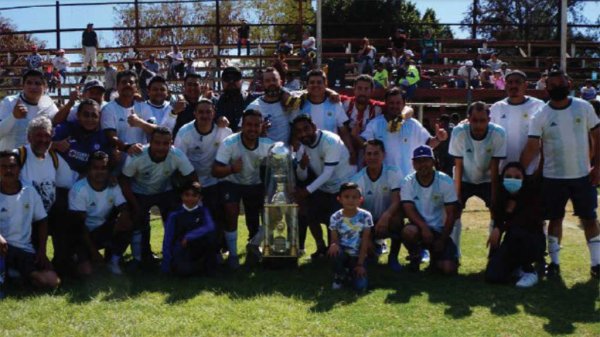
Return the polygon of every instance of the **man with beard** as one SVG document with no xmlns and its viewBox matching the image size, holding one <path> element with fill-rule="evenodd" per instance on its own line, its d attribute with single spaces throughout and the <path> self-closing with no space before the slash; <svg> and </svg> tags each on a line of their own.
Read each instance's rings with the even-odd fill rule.
<svg viewBox="0 0 600 337">
<path fill-rule="evenodd" d="M 228 124 L 234 133 L 239 130 L 241 116 L 249 104 L 258 97 L 241 91 L 242 81 L 242 74 L 239 68 L 235 67 L 227 67 L 222 71 L 221 78 L 223 89 L 223 93 L 218 99 L 216 103 L 216 115 L 219 126 L 222 123 Z"/>
<path fill-rule="evenodd" d="M 42 72 L 38 70 L 27 70 L 23 76 L 23 91 L 15 95 L 5 97 L 0 103 L 0 150 L 12 150 L 27 143 L 26 134 L 27 125 L 33 119 L 38 116 L 45 116 L 52 119 L 56 114 L 58 109 L 51 98 L 44 94 L 47 87 L 46 78 Z"/>
<path fill-rule="evenodd" d="M 85 83 L 83 91 L 81 95 L 77 88 L 70 93 L 68 102 L 63 106 L 59 110 L 52 120 L 53 124 L 56 125 L 63 123 L 64 121 L 73 122 L 77 121 L 77 113 L 79 106 L 78 100 L 91 99 L 97 102 L 101 109 L 107 104 L 104 100 L 105 90 L 104 85 L 98 80 L 94 79 Z"/>
<path fill-rule="evenodd" d="M 261 96 L 248 105 L 248 109 L 256 110 L 261 112 L 265 124 L 267 137 L 274 141 L 280 141 L 288 144 L 290 137 L 290 113 L 285 110 L 281 103 L 282 99 L 282 80 L 277 70 L 272 67 L 267 67 L 262 74 L 265 94 Z"/>
<path fill-rule="evenodd" d="M 579 217 L 584 230 L 591 258 L 591 275 L 595 278 L 600 278 L 600 230 L 597 220 L 596 210 L 597 206 L 597 192 L 596 187 L 600 181 L 600 131 L 600 122 L 590 103 L 577 98 L 568 96 L 571 86 L 571 81 L 563 71 L 551 71 L 546 81 L 546 88 L 551 100 L 538 111 L 530 122 L 529 131 L 529 138 L 521 157 L 521 164 L 525 167 L 529 166 L 542 149 L 544 159 L 542 185 L 544 216 L 549 221 L 548 232 L 548 251 L 552 262 L 547 267 L 547 274 L 552 277 L 560 274 L 559 260 L 560 242 L 562 234 L 562 221 L 568 199 L 572 201 L 575 213 Z M 590 136 L 594 145 L 593 161 L 590 171 Z"/>
<path fill-rule="evenodd" d="M 296 195 L 299 202 L 306 201 L 308 224 L 317 246 L 317 251 L 310 256 L 314 259 L 325 256 L 327 249 L 323 237 L 321 224 L 327 224 L 328 228 L 331 215 L 341 208 L 336 196 L 342 183 L 348 182 L 355 172 L 354 167 L 350 165 L 349 160 L 350 156 L 346 147 L 338 135 L 329 131 L 319 129 L 309 115 L 301 114 L 293 120 L 292 126 L 296 137 L 302 144 L 295 157 L 299 159 L 296 172 L 300 181 L 307 180 L 309 167 L 317 178 L 307 186 L 298 188 Z"/>
<path fill-rule="evenodd" d="M 183 98 L 180 94 L 178 101 L 173 105 L 172 113 L 178 117 L 173 128 L 173 134 L 176 139 L 176 137 L 179 129 L 184 125 L 190 122 L 194 121 L 194 113 L 199 100 L 201 97 L 201 74 L 187 74 L 184 79 L 183 92 Z"/>
</svg>

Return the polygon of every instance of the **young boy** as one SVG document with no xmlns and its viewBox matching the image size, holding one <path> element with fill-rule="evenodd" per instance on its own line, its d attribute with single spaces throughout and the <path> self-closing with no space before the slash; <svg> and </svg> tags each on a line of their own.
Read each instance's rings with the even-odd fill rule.
<svg viewBox="0 0 600 337">
<path fill-rule="evenodd" d="M 340 289 L 346 279 L 352 281 L 353 287 L 360 292 L 365 291 L 368 285 L 366 268 L 364 264 L 367 256 L 368 245 L 371 240 L 371 230 L 373 226 L 373 221 L 371 213 L 359 207 L 363 200 L 361 191 L 356 183 L 349 182 L 341 185 L 337 199 L 342 204 L 342 209 L 334 213 L 331 217 L 329 229 L 331 230 L 331 243 L 328 251 L 328 255 L 335 259 L 334 268 L 334 279 L 332 287 L 334 290 Z"/>
<path fill-rule="evenodd" d="M 179 276 L 188 276 L 202 272 L 206 274 L 214 272 L 216 265 L 216 254 L 217 250 L 215 225 L 209 212 L 201 203 L 201 186 L 199 182 L 191 182 L 184 187 L 181 195 L 182 205 L 180 209 L 170 213 L 165 228 L 165 234 L 163 244 L 163 252 L 162 271 L 166 273 L 172 273 Z"/>
</svg>

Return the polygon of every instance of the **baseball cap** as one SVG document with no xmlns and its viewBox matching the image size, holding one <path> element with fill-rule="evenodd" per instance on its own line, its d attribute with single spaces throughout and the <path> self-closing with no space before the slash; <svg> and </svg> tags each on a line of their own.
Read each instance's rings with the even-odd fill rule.
<svg viewBox="0 0 600 337">
<path fill-rule="evenodd" d="M 405 54 L 411 57 L 414 57 L 414 54 L 412 50 L 408 49 L 404 51 L 404 55 Z"/>
<path fill-rule="evenodd" d="M 473 66 L 473 61 L 469 60 L 465 62 L 465 66 Z"/>
<path fill-rule="evenodd" d="M 429 158 L 434 159 L 433 151 L 431 147 L 425 145 L 417 147 L 413 152 L 413 155 L 412 159 L 425 158 Z"/>
<path fill-rule="evenodd" d="M 83 91 L 87 91 L 93 88 L 101 88 L 104 92 L 105 88 L 104 85 L 98 80 L 94 79 L 85 83 Z"/>
<path fill-rule="evenodd" d="M 241 79 L 242 78 L 242 74 L 239 68 L 237 67 L 229 66 L 231 67 L 227 67 L 222 71 L 221 78 L 221 79 L 226 81 L 229 80 L 234 80 L 236 81 Z"/>
<path fill-rule="evenodd" d="M 508 79 L 508 77 L 513 76 L 521 76 L 523 79 L 527 80 L 527 76 L 523 71 L 519 70 L 512 70 L 505 75 L 505 79 Z"/>
</svg>

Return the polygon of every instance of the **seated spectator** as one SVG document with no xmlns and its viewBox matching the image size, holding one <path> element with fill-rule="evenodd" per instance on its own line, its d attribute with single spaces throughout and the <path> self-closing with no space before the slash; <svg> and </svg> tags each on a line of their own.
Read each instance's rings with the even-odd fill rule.
<svg viewBox="0 0 600 337">
<path fill-rule="evenodd" d="M 500 90 L 504 90 L 505 88 L 505 80 L 503 76 L 502 77 L 502 72 L 501 70 L 497 70 L 493 72 L 493 76 L 490 80 L 494 87 L 494 89 Z"/>
<path fill-rule="evenodd" d="M 138 86 L 143 99 L 146 100 L 148 99 L 148 83 L 150 79 L 156 75 L 156 74 L 150 71 L 144 67 L 142 61 L 136 61 L 133 66 L 134 66 L 134 70 L 137 75 L 139 83 Z"/>
<path fill-rule="evenodd" d="M 402 28 L 397 28 L 395 32 L 394 31 L 394 35 L 389 38 L 390 43 L 390 47 L 395 51 L 397 55 L 401 55 L 404 51 L 405 47 L 406 49 L 407 36 L 405 32 Z"/>
<path fill-rule="evenodd" d="M 383 67 L 385 66 L 381 63 L 377 63 L 376 67 L 376 71 L 374 73 L 373 77 L 375 88 L 380 88 L 387 89 L 389 82 L 388 71 Z"/>
<path fill-rule="evenodd" d="M 278 54 L 289 55 L 293 53 L 293 44 L 289 41 L 288 36 L 287 34 L 283 33 L 281 36 L 280 40 L 277 42 L 276 47 L 276 53 Z"/>
<path fill-rule="evenodd" d="M 58 69 L 54 68 L 50 74 L 50 77 L 48 81 L 48 89 L 50 93 L 55 93 L 57 87 L 60 88 L 63 81 L 63 78 L 60 73 Z"/>
<path fill-rule="evenodd" d="M 480 84 L 479 81 L 479 74 L 477 70 L 473 68 L 473 61 L 469 60 L 465 62 L 465 64 L 458 69 L 457 74 L 460 78 L 456 80 L 456 86 L 459 88 L 470 88 L 468 87 L 478 88 Z"/>
<path fill-rule="evenodd" d="M 428 63 L 428 54 L 433 54 L 433 63 L 436 64 L 438 63 L 438 57 L 439 53 L 436 47 L 436 40 L 432 33 L 428 28 L 425 32 L 423 37 L 420 42 L 422 50 L 421 59 L 423 63 Z"/>
<path fill-rule="evenodd" d="M 183 79 L 185 71 L 184 59 L 183 55 L 179 50 L 177 45 L 174 45 L 172 51 L 167 54 L 167 58 L 170 62 L 169 67 L 169 74 L 168 79 Z"/>
<path fill-rule="evenodd" d="M 513 70 L 508 68 L 508 63 L 504 62 L 501 65 L 500 69 L 502 77 L 504 78 L 506 75 L 507 74 Z"/>
<path fill-rule="evenodd" d="M 316 52 L 317 48 L 316 47 L 316 42 L 315 37 L 311 36 L 310 36 L 309 32 L 304 31 L 303 36 L 303 40 L 301 45 L 301 49 L 299 53 L 299 56 L 303 58 L 308 56 L 308 55 L 312 50 L 312 52 Z"/>
<path fill-rule="evenodd" d="M 598 93 L 596 89 L 594 88 L 593 83 L 591 79 L 586 79 L 585 82 L 584 86 L 580 89 L 580 94 L 582 99 L 589 101 L 590 100 L 595 99 Z"/>
<path fill-rule="evenodd" d="M 494 89 L 494 85 L 491 81 L 492 76 L 493 78 L 493 73 L 489 65 L 485 64 L 483 67 L 479 77 L 480 77 L 480 81 L 481 85 L 484 89 Z"/>
<path fill-rule="evenodd" d="M 548 75 L 549 74 L 545 71 L 541 73 L 541 77 L 540 78 L 536 83 L 535 89 L 538 90 L 545 90 L 546 88 L 546 82 Z"/>
<path fill-rule="evenodd" d="M 62 78 L 66 78 L 66 73 L 67 69 L 70 65 L 70 61 L 65 57 L 64 56 L 65 52 L 64 49 L 59 49 L 56 56 L 52 60 L 52 64 L 54 68 L 58 70 L 58 71 L 62 77 Z"/>
<path fill-rule="evenodd" d="M 156 74 L 159 74 L 160 70 L 160 63 L 157 62 L 154 54 L 150 54 L 148 60 L 144 61 L 143 64 L 145 68 L 152 72 Z"/>
<path fill-rule="evenodd" d="M 358 69 L 358 74 L 369 74 L 373 71 L 374 67 L 374 61 L 376 53 L 376 48 L 371 45 L 368 38 L 364 37 L 362 42 L 362 46 L 357 55 Z"/>
<path fill-rule="evenodd" d="M 412 50 L 408 49 L 405 49 L 401 56 L 397 59 L 398 67 L 403 67 L 409 61 L 414 58 L 414 54 Z"/>
<path fill-rule="evenodd" d="M 420 80 L 420 72 L 416 65 L 415 60 L 409 60 L 405 65 L 404 69 L 405 69 L 404 77 L 399 80 L 399 85 L 403 88 L 406 93 L 405 96 L 405 100 L 410 101 L 414 95 L 418 84 Z"/>
<path fill-rule="evenodd" d="M 473 65 L 475 69 L 481 69 L 485 67 L 487 65 L 486 61 L 482 59 L 482 56 L 479 52 L 473 62 L 474 63 Z M 491 72 L 490 75 L 491 77 Z"/>
<path fill-rule="evenodd" d="M 238 33 L 237 42 L 237 46 L 238 54 L 236 55 L 240 56 L 241 54 L 241 49 L 242 45 L 246 45 L 246 50 L 248 57 L 250 54 L 250 42 L 249 37 L 250 27 L 245 19 L 241 19 L 241 23 L 240 27 L 237 28 L 237 35 Z"/>
<path fill-rule="evenodd" d="M 395 52 L 392 48 L 388 48 L 385 54 L 380 57 L 379 62 L 383 64 L 385 68 L 388 72 L 388 74 L 391 74 L 395 68 L 397 64 L 397 59 L 395 53 Z"/>
<path fill-rule="evenodd" d="M 196 68 L 195 70 L 194 62 L 192 58 L 189 57 L 185 59 L 186 63 L 185 70 L 185 74 L 196 74 Z"/>
<path fill-rule="evenodd" d="M 31 70 L 35 69 L 40 70 L 42 66 L 42 58 L 40 54 L 39 55 L 37 46 L 34 45 L 31 47 L 32 53 L 25 58 L 26 64 L 26 68 L 27 70 Z"/>
<path fill-rule="evenodd" d="M 491 69 L 493 71 L 500 69 L 503 62 L 499 59 L 498 58 L 496 53 L 492 53 L 489 60 L 487 62 L 488 66 L 489 64 Z"/>
</svg>

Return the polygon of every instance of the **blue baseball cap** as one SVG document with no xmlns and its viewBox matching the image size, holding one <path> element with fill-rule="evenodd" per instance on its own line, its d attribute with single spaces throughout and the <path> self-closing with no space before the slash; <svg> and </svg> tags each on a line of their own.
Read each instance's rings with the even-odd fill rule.
<svg viewBox="0 0 600 337">
<path fill-rule="evenodd" d="M 413 154 L 412 159 L 425 158 L 429 158 L 434 159 L 433 151 L 432 148 L 426 145 L 424 145 L 416 148 L 413 152 Z"/>
</svg>

